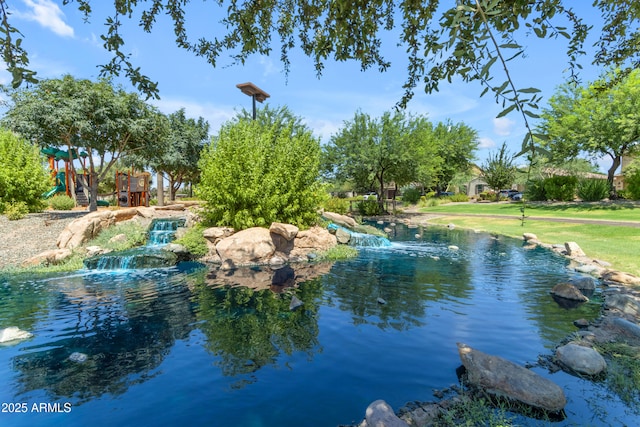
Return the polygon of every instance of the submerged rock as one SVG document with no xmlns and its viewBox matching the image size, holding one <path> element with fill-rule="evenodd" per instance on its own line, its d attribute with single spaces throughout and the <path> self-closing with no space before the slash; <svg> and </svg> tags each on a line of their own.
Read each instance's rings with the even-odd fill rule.
<svg viewBox="0 0 640 427">
<path fill-rule="evenodd" d="M 300 307 L 304 305 L 304 303 L 298 298 L 294 295 L 293 294 L 289 307 L 290 311 L 293 311 Z"/>
<path fill-rule="evenodd" d="M 0 343 L 3 343 L 13 341 L 17 341 L 27 339 L 33 336 L 30 332 L 22 330 L 15 326 L 11 326 L 0 330 Z"/>
<path fill-rule="evenodd" d="M 560 412 L 566 404 L 566 398 L 562 389 L 551 381 L 527 369 L 502 358 L 486 354 L 474 349 L 462 343 L 458 343 L 459 356 L 466 370 L 467 379 L 470 385 L 474 386 L 495 397 L 502 397 L 528 405 L 532 407 L 553 413 Z"/>
<path fill-rule="evenodd" d="M 68 359 L 73 362 L 78 363 L 83 363 L 89 358 L 86 354 L 78 352 L 73 352 L 69 357 Z"/>
</svg>

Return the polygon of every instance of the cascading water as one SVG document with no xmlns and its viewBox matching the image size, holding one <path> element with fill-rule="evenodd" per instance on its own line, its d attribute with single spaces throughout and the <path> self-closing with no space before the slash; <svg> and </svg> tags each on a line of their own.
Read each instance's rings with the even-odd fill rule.
<svg viewBox="0 0 640 427">
<path fill-rule="evenodd" d="M 148 236 L 147 247 L 166 245 L 175 239 L 175 234 L 178 228 L 184 226 L 186 220 L 182 219 L 164 219 L 160 220 L 158 219 L 153 222 Z"/>
<path fill-rule="evenodd" d="M 385 237 L 377 235 L 357 232 L 351 230 L 333 223 L 328 226 L 329 231 L 335 234 L 339 230 L 350 235 L 348 243 L 350 246 L 361 247 L 387 247 L 393 244 Z"/>
<path fill-rule="evenodd" d="M 349 245 L 359 247 L 387 247 L 392 245 L 388 239 L 384 237 L 370 234 L 355 232 L 350 232 L 351 238 L 349 241 Z"/>
<path fill-rule="evenodd" d="M 162 250 L 162 247 L 174 240 L 178 227 L 184 226 L 185 220 L 181 219 L 158 219 L 154 220 L 149 230 L 147 243 L 145 246 L 122 251 L 109 253 L 86 259 L 83 263 L 87 269 L 112 270 L 171 267 L 177 263 L 177 257 L 173 252 Z"/>
</svg>

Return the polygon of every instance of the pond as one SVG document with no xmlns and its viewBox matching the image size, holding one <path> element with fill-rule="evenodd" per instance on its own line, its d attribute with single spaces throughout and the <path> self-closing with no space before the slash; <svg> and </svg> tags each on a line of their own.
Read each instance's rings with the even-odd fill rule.
<svg viewBox="0 0 640 427">
<path fill-rule="evenodd" d="M 439 228 L 412 229 L 397 224 L 391 234 L 392 246 L 360 249 L 359 257 L 330 264 L 293 265 L 274 271 L 267 267 L 218 272 L 196 263 L 182 263 L 176 268 L 80 271 L 73 274 L 0 277 L 0 328 L 16 325 L 35 336 L 17 344 L 0 346 L 0 401 L 5 409 L 25 408 L 24 413 L 0 412 L 0 426 L 174 426 L 179 424 L 229 426 L 334 426 L 360 422 L 369 403 L 382 398 L 396 409 L 413 400 L 433 401 L 432 392 L 458 383 L 455 369 L 461 365 L 455 344 L 461 341 L 483 352 L 498 355 L 520 364 L 535 363 L 540 355 L 549 355 L 561 340 L 576 330 L 572 322 L 578 318 L 595 319 L 601 310 L 598 293 L 587 303 L 572 309 L 560 307 L 548 293 L 555 284 L 573 277 L 565 259 L 540 248 L 524 249 L 521 241 L 468 231 Z M 633 425 L 637 415 L 602 385 L 538 367 L 533 370 L 559 384 L 567 395 L 566 419 L 554 425 Z M 532 419 L 521 419 L 521 425 L 547 425 Z M 304 304 L 291 311 L 293 295 Z"/>
</svg>

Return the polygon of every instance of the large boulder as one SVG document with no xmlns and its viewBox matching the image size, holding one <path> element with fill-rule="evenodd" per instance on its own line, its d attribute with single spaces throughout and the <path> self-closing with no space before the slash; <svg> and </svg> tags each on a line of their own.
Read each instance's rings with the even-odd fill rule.
<svg viewBox="0 0 640 427">
<path fill-rule="evenodd" d="M 556 349 L 556 358 L 561 365 L 576 373 L 593 376 L 597 375 L 605 370 L 607 366 L 606 362 L 602 356 L 594 349 L 590 347 L 586 347 L 573 342 L 571 342 Z"/>
<path fill-rule="evenodd" d="M 354 218 L 348 216 L 335 213 L 331 212 L 325 212 L 321 215 L 328 220 L 347 228 L 353 229 L 358 225 Z"/>
<path fill-rule="evenodd" d="M 640 277 L 628 273 L 610 270 L 602 274 L 602 279 L 607 282 L 612 282 L 619 283 L 627 285 L 640 285 Z"/>
<path fill-rule="evenodd" d="M 290 241 L 294 239 L 299 231 L 298 227 L 294 225 L 275 222 L 273 222 L 268 230 L 272 233 L 283 237 L 285 240 Z"/>
<path fill-rule="evenodd" d="M 72 250 L 65 248 L 60 249 L 54 249 L 45 251 L 38 254 L 25 260 L 22 264 L 23 267 L 26 267 L 42 265 L 55 265 L 61 263 L 72 255 Z"/>
<path fill-rule="evenodd" d="M 78 247 L 97 236 L 102 230 L 116 223 L 116 216 L 113 211 L 96 211 L 74 220 L 66 226 L 57 239 L 57 246 L 62 249 L 63 248 L 73 249 Z"/>
<path fill-rule="evenodd" d="M 294 240 L 294 247 L 291 252 L 291 256 L 296 257 L 303 257 L 312 252 L 323 252 L 337 245 L 337 238 L 325 228 L 314 226 L 307 230 L 303 230 L 299 232 Z"/>
<path fill-rule="evenodd" d="M 551 381 L 525 368 L 499 357 L 486 354 L 474 349 L 462 343 L 458 343 L 459 356 L 466 370 L 468 383 L 474 387 L 478 388 L 491 395 L 505 398 L 525 404 L 541 410 L 553 413 L 560 412 L 566 404 L 566 398 L 562 389 Z"/>
<path fill-rule="evenodd" d="M 565 247 L 567 255 L 567 256 L 575 258 L 579 258 L 584 257 L 586 256 L 582 249 L 580 247 L 576 242 L 565 242 Z"/>
<path fill-rule="evenodd" d="M 244 265 L 266 263 L 274 255 L 276 248 L 272 240 L 270 231 L 268 229 L 259 227 L 252 227 L 238 232 L 226 238 L 219 241 L 216 246 L 216 250 L 222 262 L 237 266 Z"/>
</svg>

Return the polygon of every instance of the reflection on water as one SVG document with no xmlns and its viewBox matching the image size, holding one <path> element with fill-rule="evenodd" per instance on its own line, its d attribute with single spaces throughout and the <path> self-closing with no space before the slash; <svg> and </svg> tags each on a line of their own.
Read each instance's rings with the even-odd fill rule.
<svg viewBox="0 0 640 427">
<path fill-rule="evenodd" d="M 230 426 L 275 425 L 334 425 L 359 421 L 368 403 L 381 397 L 396 408 L 411 400 L 431 400 L 430 390 L 456 383 L 457 341 L 523 364 L 536 361 L 538 354 L 550 353 L 556 343 L 575 330 L 571 322 L 578 318 L 595 319 L 600 308 L 598 301 L 569 309 L 556 304 L 548 291 L 557 283 L 572 278 L 564 259 L 541 249 L 525 250 L 519 241 L 456 230 L 434 229 L 413 230 L 397 225 L 392 234 L 392 246 L 381 248 L 361 248 L 359 257 L 341 262 L 224 270 L 184 262 L 173 268 L 108 272 L 85 271 L 64 276 L 13 276 L 0 278 L 0 327 L 16 326 L 34 333 L 33 339 L 0 348 L 0 374 L 6 381 L 0 392 L 0 401 L 49 402 L 72 402 L 72 413 L 44 419 L 46 425 L 177 425 L 187 417 L 194 426 L 212 422 Z M 601 387 L 561 373 L 553 374 L 538 370 L 570 391 L 566 425 L 589 423 L 597 425 L 589 411 L 589 397 L 603 392 Z M 613 397 L 607 411 L 626 421 L 628 409 Z M 12 417 L 12 425 L 33 425 L 32 414 Z M 304 303 L 298 310 L 288 308 L 294 295 Z M 95 418 L 108 412 L 108 420 Z"/>
</svg>

